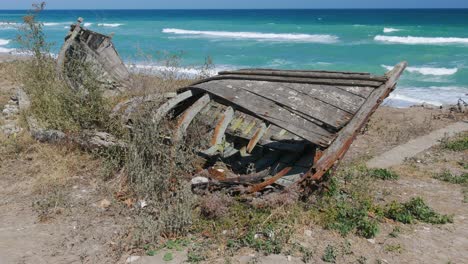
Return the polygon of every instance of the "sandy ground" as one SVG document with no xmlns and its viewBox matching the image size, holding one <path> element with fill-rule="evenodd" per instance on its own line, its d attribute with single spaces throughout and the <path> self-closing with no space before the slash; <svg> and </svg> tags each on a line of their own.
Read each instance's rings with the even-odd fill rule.
<svg viewBox="0 0 468 264">
<path fill-rule="evenodd" d="M 27 139 L 17 144 L 2 136 L 0 144 L 0 249 L 0 263 L 125 263 L 130 253 L 125 251 L 127 241 L 121 239 L 127 232 L 128 215 L 113 203 L 112 196 L 97 178 L 102 164 L 86 154 L 79 153 L 69 148 L 40 144 Z M 303 230 L 298 230 L 294 240 L 312 251 L 310 263 L 320 263 L 325 247 L 331 245 L 340 250 L 336 263 L 465 263 L 468 258 L 468 205 L 464 203 L 460 186 L 441 182 L 432 178 L 433 173 L 448 169 L 459 172 L 467 171 L 458 164 L 468 161 L 468 153 L 447 151 L 437 146 L 418 154 L 415 158 L 394 168 L 401 176 L 400 180 L 393 182 L 382 182 L 378 185 L 380 201 L 385 202 L 393 200 L 406 201 L 415 196 L 423 196 L 429 205 L 444 214 L 454 214 L 454 224 L 439 226 L 425 224 L 401 225 L 390 222 L 381 224 L 381 231 L 375 239 L 369 240 L 352 235 L 344 238 L 334 232 L 315 226 L 304 226 Z M 467 118 L 462 115 L 455 115 L 442 110 L 419 107 L 400 109 L 381 107 L 375 114 L 366 128 L 353 144 L 342 165 L 357 161 L 364 161 L 420 136 Z M 45 178 L 55 184 L 60 182 L 59 174 L 68 178 L 64 185 L 66 193 L 58 193 L 54 217 L 41 219 L 37 203 L 41 201 L 41 192 L 52 192 L 57 190 L 40 187 Z M 228 260 L 232 263 L 303 263 L 299 256 L 262 256 L 250 250 L 245 250 Z M 7 103 L 16 88 L 10 77 L 0 73 L 0 107 Z M 166 263 L 158 256 L 140 258 L 137 263 Z M 395 226 L 400 226 L 402 232 L 395 238 L 388 236 Z M 112 205 L 106 209 L 101 206 L 102 199 L 109 199 Z M 171 263 L 181 262 L 186 259 L 183 253 Z M 208 262 L 224 263 L 228 261 L 224 258 Z M 346 242 L 350 244 L 350 250 L 344 250 Z"/>
</svg>

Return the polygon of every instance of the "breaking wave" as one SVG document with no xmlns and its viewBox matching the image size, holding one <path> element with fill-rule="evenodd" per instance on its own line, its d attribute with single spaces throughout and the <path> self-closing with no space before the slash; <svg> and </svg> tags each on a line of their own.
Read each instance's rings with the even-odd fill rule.
<svg viewBox="0 0 468 264">
<path fill-rule="evenodd" d="M 103 27 L 119 27 L 123 25 L 124 24 L 116 23 L 101 23 L 97 24 L 98 26 Z"/>
<path fill-rule="evenodd" d="M 183 35 L 191 35 L 203 37 L 227 38 L 242 39 L 250 39 L 262 41 L 262 40 L 279 41 L 309 42 L 314 43 L 333 43 L 338 42 L 339 38 L 333 35 L 304 34 L 292 34 L 294 33 L 286 34 L 270 33 L 248 32 L 240 32 L 218 31 L 203 31 L 187 30 L 170 28 L 166 28 L 161 31 L 165 33 Z"/>
<path fill-rule="evenodd" d="M 0 46 L 2 46 L 6 45 L 10 43 L 10 40 L 4 39 L 0 39 Z"/>
<path fill-rule="evenodd" d="M 401 29 L 391 28 L 384 28 L 383 31 L 385 33 L 389 33 L 401 31 Z"/>
<path fill-rule="evenodd" d="M 407 107 L 413 105 L 422 104 L 424 103 L 439 106 L 446 104 L 456 104 L 459 99 L 468 100 L 468 87 L 449 86 L 445 87 L 440 87 L 432 86 L 430 87 L 401 87 L 392 93 L 391 93 L 386 102 L 388 104 L 392 106 L 401 107 Z"/>
<path fill-rule="evenodd" d="M 137 73 L 152 74 L 152 75 L 175 76 L 181 78 L 193 78 L 201 76 L 201 75 L 206 76 L 212 76 L 216 75 L 220 71 L 233 69 L 233 67 L 227 66 L 218 66 L 212 69 L 204 70 L 200 68 L 192 67 L 172 67 L 160 65 L 142 64 L 128 64 L 127 66 L 131 72 Z"/>
<path fill-rule="evenodd" d="M 389 43 L 408 44 L 463 44 L 468 44 L 468 38 L 448 37 L 420 37 L 408 36 L 404 37 L 394 36 L 386 36 L 378 35 L 374 37 L 375 42 L 376 41 Z"/>
<path fill-rule="evenodd" d="M 452 75 L 458 72 L 458 68 L 445 68 L 425 67 L 407 67 L 406 70 L 407 71 L 411 73 L 418 73 L 424 75 L 433 75 L 437 76 Z M 382 65 L 382 67 L 388 70 L 392 70 L 393 66 Z"/>
</svg>

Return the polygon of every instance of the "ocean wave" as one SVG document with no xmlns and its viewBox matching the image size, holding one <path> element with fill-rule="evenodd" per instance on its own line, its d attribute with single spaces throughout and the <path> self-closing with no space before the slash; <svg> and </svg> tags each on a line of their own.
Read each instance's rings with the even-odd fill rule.
<svg viewBox="0 0 468 264">
<path fill-rule="evenodd" d="M 116 23 L 101 23 L 97 24 L 98 26 L 103 27 L 119 27 L 123 25 L 124 24 Z"/>
<path fill-rule="evenodd" d="M 420 37 L 408 36 L 404 37 L 396 36 L 386 36 L 378 35 L 374 37 L 375 42 L 376 41 L 389 43 L 408 44 L 413 44 L 411 45 L 418 44 L 468 44 L 468 38 L 448 37 Z"/>
<path fill-rule="evenodd" d="M 92 23 L 86 22 L 88 23 L 84 23 L 83 26 L 85 27 L 89 27 L 93 25 L 93 23 Z"/>
<path fill-rule="evenodd" d="M 424 103 L 433 105 L 438 106 L 449 104 L 456 104 L 459 98 L 461 98 L 468 101 L 468 87 L 449 86 L 445 87 L 440 87 L 432 86 L 430 87 L 402 87 L 398 88 L 395 92 L 391 93 L 386 102 L 388 104 L 392 106 L 401 107 L 407 107 L 413 105 L 423 104 Z"/>
<path fill-rule="evenodd" d="M 74 23 L 72 22 L 44 22 L 43 25 L 47 27 L 61 26 L 66 25 L 70 25 Z"/>
<path fill-rule="evenodd" d="M 401 31 L 401 29 L 391 28 L 384 28 L 383 31 L 385 33 L 389 33 Z"/>
<path fill-rule="evenodd" d="M 406 70 L 407 71 L 411 73 L 418 73 L 424 75 L 432 75 L 439 76 L 452 75 L 457 73 L 458 72 L 458 68 L 445 68 L 425 67 L 407 67 Z M 394 66 L 382 65 L 382 67 L 388 70 L 392 70 Z"/>
<path fill-rule="evenodd" d="M 0 46 L 2 46 L 6 45 L 10 43 L 10 40 L 6 39 L 0 39 Z"/>
<path fill-rule="evenodd" d="M 201 75 L 206 76 L 212 76 L 217 75 L 218 72 L 225 70 L 233 69 L 233 67 L 227 66 L 219 66 L 215 68 L 209 70 L 193 67 L 175 67 L 159 65 L 143 64 L 128 64 L 127 66 L 131 72 L 138 73 L 142 73 L 156 75 L 164 75 L 162 76 L 168 75 L 175 76 L 179 78 L 193 78 L 201 76 Z"/>
<path fill-rule="evenodd" d="M 187 30 L 170 28 L 166 28 L 161 31 L 165 33 L 181 35 L 193 35 L 203 37 L 233 38 L 236 39 L 250 39 L 257 40 L 284 41 L 306 42 L 319 43 L 335 43 L 340 39 L 336 36 L 331 35 L 299 34 L 292 33 L 286 34 L 270 33 L 248 32 L 240 32 L 218 31 L 205 31 Z"/>
</svg>

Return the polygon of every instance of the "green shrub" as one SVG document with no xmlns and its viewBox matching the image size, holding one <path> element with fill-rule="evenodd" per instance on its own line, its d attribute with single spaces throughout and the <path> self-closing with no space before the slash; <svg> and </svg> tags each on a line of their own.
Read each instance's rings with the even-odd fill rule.
<svg viewBox="0 0 468 264">
<path fill-rule="evenodd" d="M 395 201 L 386 206 L 385 211 L 385 216 L 396 221 L 408 224 L 414 223 L 416 219 L 417 220 L 427 223 L 436 224 L 444 224 L 453 222 L 453 217 L 448 215 L 442 215 L 434 211 L 433 209 L 426 205 L 423 199 L 419 197 L 416 197 L 405 203 L 399 203 Z"/>
<path fill-rule="evenodd" d="M 454 151 L 463 151 L 468 150 L 468 136 L 466 135 L 464 135 L 464 136 L 458 139 L 457 139 L 443 143 L 444 148 Z"/>
<path fill-rule="evenodd" d="M 442 181 L 451 183 L 456 184 L 467 184 L 468 182 L 468 173 L 465 173 L 459 176 L 453 174 L 449 171 L 445 171 L 442 173 L 438 174 L 434 176 L 434 178 Z"/>
<path fill-rule="evenodd" d="M 369 169 L 368 172 L 371 177 L 376 179 L 385 180 L 397 180 L 399 179 L 399 175 L 394 172 L 387 169 Z"/>
<path fill-rule="evenodd" d="M 327 246 L 323 255 L 322 258 L 323 261 L 329 263 L 335 263 L 336 261 L 337 254 L 335 248 L 331 245 L 327 245 Z"/>
</svg>

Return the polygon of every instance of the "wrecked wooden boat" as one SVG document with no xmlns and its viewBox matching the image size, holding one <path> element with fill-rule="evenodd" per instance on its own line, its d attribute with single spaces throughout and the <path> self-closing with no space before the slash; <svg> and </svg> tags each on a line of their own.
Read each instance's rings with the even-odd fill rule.
<svg viewBox="0 0 468 264">
<path fill-rule="evenodd" d="M 124 90 L 130 86 L 130 73 L 118 54 L 113 44 L 110 36 L 104 35 L 87 29 L 82 26 L 83 19 L 79 18 L 76 24 L 71 25 L 70 30 L 65 38 L 65 41 L 59 53 L 57 60 L 58 71 L 65 77 L 71 87 L 79 89 L 81 84 L 79 78 L 76 78 L 77 65 L 87 65 L 96 77 L 103 87 L 109 90 Z"/>
<path fill-rule="evenodd" d="M 217 76 L 202 80 L 180 90 L 177 96 L 169 100 L 156 111 L 155 118 L 159 119 L 171 113 L 176 113 L 177 125 L 174 140 L 181 140 L 195 119 L 207 128 L 207 139 L 200 154 L 212 161 L 220 160 L 236 175 L 254 175 L 250 177 L 229 178 L 229 173 L 214 171 L 209 177 L 221 182 L 232 182 L 241 179 L 258 181 L 259 175 L 261 179 L 257 184 L 250 185 L 249 192 L 256 192 L 272 184 L 280 185 L 286 187 L 307 179 L 318 180 L 343 157 L 357 134 L 380 104 L 395 88 L 398 79 L 407 65 L 403 61 L 383 76 L 377 76 L 366 73 L 326 71 L 308 71 L 261 69 L 247 69 L 220 72 Z"/>
<path fill-rule="evenodd" d="M 272 185 L 281 189 L 306 181 L 318 181 L 342 158 L 361 129 L 386 97 L 395 89 L 398 79 L 406 67 L 406 62 L 402 62 L 381 77 L 369 73 L 332 71 L 257 69 L 245 69 L 221 72 L 217 75 L 194 83 L 178 90 L 176 94 L 162 103 L 153 113 L 153 121 L 158 122 L 168 117 L 176 121 L 175 133 L 170 137 L 171 142 L 181 142 L 191 128 L 205 132 L 204 139 L 199 141 L 197 151 L 205 160 L 205 170 L 198 174 L 193 183 L 195 187 L 212 188 L 242 186 L 244 192 L 256 193 Z M 73 26 L 59 57 L 59 64 L 62 71 L 66 72 L 67 60 L 78 50 L 83 51 L 80 58 L 91 60 L 102 68 L 105 73 L 104 77 L 115 86 L 123 87 L 129 84 L 129 74 L 114 48 L 110 38 L 95 32 L 82 28 L 80 22 Z M 151 101 L 155 94 L 146 98 L 134 98 L 117 105 L 114 112 L 123 112 L 127 116 L 140 104 Z"/>
</svg>

